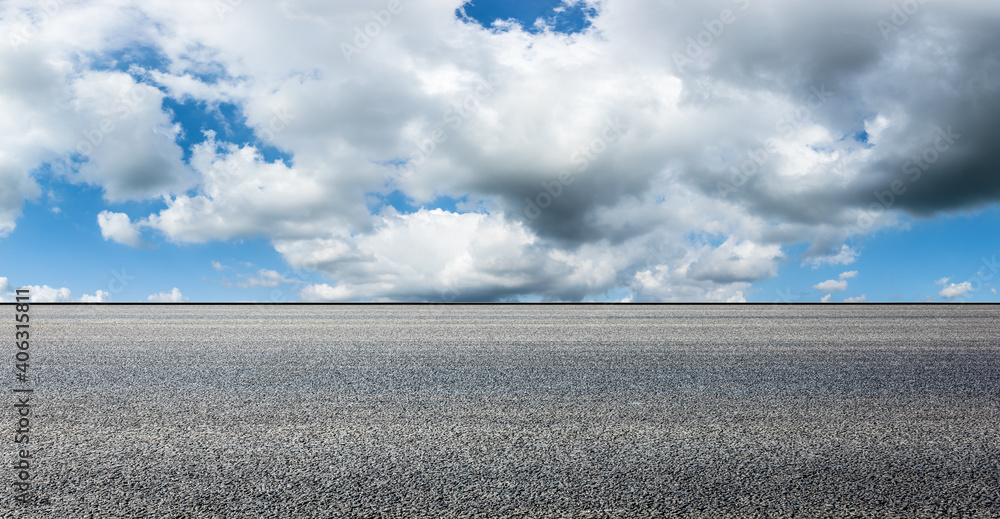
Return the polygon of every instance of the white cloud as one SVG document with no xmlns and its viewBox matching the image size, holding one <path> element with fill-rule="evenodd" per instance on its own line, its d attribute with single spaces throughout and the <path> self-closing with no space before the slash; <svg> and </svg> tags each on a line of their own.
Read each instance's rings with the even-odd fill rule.
<svg viewBox="0 0 1000 519">
<path fill-rule="evenodd" d="M 690 276 L 696 279 L 705 279 L 725 283 L 755 281 L 772 277 L 776 274 L 776 260 L 785 257 L 778 245 L 759 245 L 749 241 L 738 242 L 734 238 L 730 238 L 720 246 L 704 254 L 690 266 Z"/>
<path fill-rule="evenodd" d="M 94 295 L 84 295 L 79 298 L 74 298 L 70 289 L 65 287 L 55 288 L 45 285 L 40 286 L 36 285 L 27 287 L 30 291 L 31 302 L 105 302 L 110 300 L 110 294 L 102 290 L 97 290 Z"/>
<path fill-rule="evenodd" d="M 939 285 L 945 286 L 947 285 L 951 278 L 947 277 L 943 277 L 934 282 Z"/>
<path fill-rule="evenodd" d="M 347 288 L 342 286 L 337 288 L 324 283 L 322 284 L 309 285 L 303 288 L 300 293 L 300 298 L 305 301 L 313 302 L 322 301 L 348 301 L 352 299 L 351 293 Z"/>
<path fill-rule="evenodd" d="M 133 225 L 128 215 L 123 213 L 115 213 L 108 211 L 102 211 L 98 216 L 98 223 L 101 230 L 102 236 L 105 240 L 111 240 L 115 242 L 133 247 L 142 247 L 146 245 L 137 227 Z"/>
<path fill-rule="evenodd" d="M 47 285 L 23 287 L 29 290 L 30 301 L 35 302 L 105 302 L 110 300 L 110 294 L 102 290 L 98 290 L 92 295 L 85 294 L 78 298 L 74 298 L 70 289 L 65 287 L 57 288 L 51 287 Z M 15 292 L 16 287 L 10 284 L 8 278 L 4 277 L 0 277 L 0 302 L 11 302 L 16 300 L 17 295 Z"/>
<path fill-rule="evenodd" d="M 69 302 L 73 301 L 72 295 L 70 289 L 64 287 L 60 288 L 55 288 L 45 285 L 41 286 L 29 286 L 31 302 Z"/>
<path fill-rule="evenodd" d="M 293 238 L 322 234 L 332 227 L 344 227 L 344 222 L 336 217 L 341 204 L 334 203 L 340 198 L 347 206 L 364 200 L 359 192 L 353 202 L 346 200 L 343 194 L 333 193 L 330 183 L 321 182 L 316 177 L 320 172 L 289 168 L 281 162 L 267 163 L 256 148 L 217 143 L 212 138 L 195 148 L 191 162 L 203 176 L 199 194 L 194 195 L 180 194 L 166 200 L 167 208 L 140 221 L 138 225 L 154 228 L 164 233 L 172 241 L 197 243 L 263 234 L 273 238 Z"/>
<path fill-rule="evenodd" d="M 813 288 L 819 291 L 824 292 L 837 292 L 846 290 L 848 287 L 848 282 L 844 280 L 828 280 L 813 286 Z"/>
<path fill-rule="evenodd" d="M 947 299 L 953 299 L 962 297 L 973 290 L 972 286 L 970 282 L 963 282 L 958 284 L 952 283 L 941 290 L 938 294 L 940 296 Z"/>
<path fill-rule="evenodd" d="M 222 271 L 228 268 L 227 266 L 217 261 L 212 261 L 211 264 L 214 270 L 218 271 Z"/>
<path fill-rule="evenodd" d="M 174 287 L 169 293 L 162 292 L 148 296 L 147 300 L 151 302 L 168 302 L 177 303 L 189 301 L 189 298 L 183 296 L 178 288 Z"/>
<path fill-rule="evenodd" d="M 552 248 L 522 224 L 491 215 L 478 213 L 455 213 L 437 209 L 419 211 L 413 214 L 384 216 L 372 234 L 309 240 L 277 241 L 276 246 L 293 268 L 318 269 L 338 278 L 337 283 L 324 283 L 302 287 L 301 298 L 307 300 L 381 300 L 391 293 L 396 300 L 502 300 L 525 294 L 534 294 L 546 300 L 579 300 L 604 294 L 616 286 L 618 272 L 639 260 L 650 261 L 642 248 L 632 248 L 639 257 L 630 257 L 618 250 L 586 245 L 570 253 Z M 750 285 L 743 281 L 718 285 L 715 281 L 688 277 L 685 268 L 673 273 L 661 265 L 636 272 L 630 284 L 634 300 L 695 300 L 716 301 L 739 300 Z M 680 257 L 666 257 L 662 260 L 689 265 L 699 258 L 699 251 L 679 250 Z"/>
<path fill-rule="evenodd" d="M 35 199 L 41 192 L 37 185 L 17 164 L 5 164 L 0 156 L 0 238 L 4 238 L 15 229 L 17 220 L 21 215 L 24 199 Z M 0 107 L 4 106 L 0 102 Z"/>
<path fill-rule="evenodd" d="M 844 301 L 846 303 L 860 303 L 867 302 L 867 297 L 863 293 L 863 295 L 855 297 L 846 298 Z"/>
<path fill-rule="evenodd" d="M 78 300 L 82 302 L 97 303 L 108 302 L 110 299 L 110 294 L 102 290 L 98 290 L 94 295 L 84 295 Z"/>
<path fill-rule="evenodd" d="M 828 293 L 821 298 L 821 302 L 823 303 L 827 303 L 831 300 L 832 294 L 830 294 Z"/>
<path fill-rule="evenodd" d="M 735 294 L 726 300 L 727 303 L 746 303 L 746 299 L 742 291 L 737 291 Z"/>
<path fill-rule="evenodd" d="M 671 271 L 666 267 L 656 267 L 658 268 L 637 272 L 632 282 L 631 287 L 636 302 L 663 301 L 679 302 L 686 301 L 723 302 L 738 301 L 745 298 L 742 294 L 750 287 L 750 283 L 738 282 L 721 285 L 708 281 L 695 280 L 687 277 L 683 271 Z"/>
<path fill-rule="evenodd" d="M 839 275 L 839 279 L 841 280 L 845 280 L 854 278 L 858 275 L 858 271 L 847 271 L 849 272 L 844 272 Z"/>
</svg>

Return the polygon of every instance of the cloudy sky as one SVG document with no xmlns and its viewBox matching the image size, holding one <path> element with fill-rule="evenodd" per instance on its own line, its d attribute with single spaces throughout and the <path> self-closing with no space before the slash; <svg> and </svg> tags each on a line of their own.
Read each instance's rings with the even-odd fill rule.
<svg viewBox="0 0 1000 519">
<path fill-rule="evenodd" d="M 15 287 L 32 286 L 37 300 L 88 301 L 998 301 L 1000 201 L 1000 3 L 994 0 L 813 2 L 802 0 L 330 0 L 2 0 L 0 12 L 0 297 L 10 300 Z"/>
</svg>

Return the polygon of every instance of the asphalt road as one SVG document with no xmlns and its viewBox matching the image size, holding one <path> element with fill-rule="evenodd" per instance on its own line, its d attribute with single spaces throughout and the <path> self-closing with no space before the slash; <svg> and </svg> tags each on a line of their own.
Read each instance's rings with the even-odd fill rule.
<svg viewBox="0 0 1000 519">
<path fill-rule="evenodd" d="M 34 506 L 15 503 L 10 467 L 2 473 L 1 517 L 941 517 L 1000 517 L 1000 306 L 82 306 L 32 305 L 32 372 L 34 385 L 32 427 Z M 14 464 L 15 397 L 4 391 L 3 466 Z"/>
</svg>

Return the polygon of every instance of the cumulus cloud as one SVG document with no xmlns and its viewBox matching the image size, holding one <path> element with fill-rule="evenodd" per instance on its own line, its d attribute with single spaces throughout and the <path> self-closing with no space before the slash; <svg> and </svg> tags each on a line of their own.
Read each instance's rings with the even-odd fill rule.
<svg viewBox="0 0 1000 519">
<path fill-rule="evenodd" d="M 89 71 L 74 81 L 70 95 L 77 112 L 85 115 L 80 134 L 83 138 L 74 143 L 71 151 L 83 157 L 85 161 L 70 178 L 74 180 L 100 186 L 105 190 L 105 197 L 110 201 L 137 200 L 152 198 L 168 193 L 182 191 L 193 184 L 194 175 L 182 162 L 183 152 L 176 142 L 180 129 L 162 109 L 164 94 L 152 85 L 139 83 L 130 75 L 119 72 Z"/>
<path fill-rule="evenodd" d="M 844 280 L 828 280 L 812 286 L 814 289 L 823 292 L 837 292 L 846 290 L 848 287 L 848 282 Z"/>
<path fill-rule="evenodd" d="M 750 287 L 750 283 L 742 282 L 737 282 L 721 285 L 706 281 L 692 279 L 686 276 L 685 270 L 671 271 L 664 266 L 653 269 L 636 272 L 630 287 L 634 295 L 633 300 L 637 302 L 664 301 L 679 302 L 695 300 L 713 302 L 737 302 L 745 300 L 744 291 Z"/>
<path fill-rule="evenodd" d="M 823 303 L 827 303 L 831 300 L 832 296 L 833 295 L 828 293 L 821 298 L 821 302 Z"/>
<path fill-rule="evenodd" d="M 162 200 L 161 209 L 102 213 L 104 238 L 139 247 L 144 229 L 178 244 L 256 238 L 268 239 L 291 265 L 321 271 L 330 280 L 301 290 L 307 299 L 411 300 L 444 296 L 493 300 L 531 295 L 573 300 L 626 288 L 638 299 L 729 300 L 775 273 L 792 245 L 809 245 L 798 261 L 811 266 L 852 264 L 861 252 L 852 240 L 908 218 L 983 208 L 1000 200 L 992 137 L 1000 133 L 1000 4 L 975 0 L 923 4 L 906 25 L 885 35 L 878 22 L 893 15 L 888 4 L 858 0 L 838 2 L 600 1 L 588 30 L 570 37 L 553 31 L 526 32 L 516 25 L 489 28 L 455 17 L 462 0 L 432 0 L 408 5 L 377 38 L 349 60 L 336 51 L 368 18 L 371 7 L 349 2 L 245 2 L 220 15 L 212 2 L 102 0 L 68 3 L 27 41 L 0 49 L 0 138 L 0 238 L 14 229 L 25 201 L 38 196 L 37 171 L 47 163 L 56 176 L 101 188 L 107 201 Z M 186 101 L 212 111 L 225 102 L 235 106 L 254 137 L 233 142 L 199 128 L 182 128 L 167 105 Z M 40 7 L 26 0 L 12 0 L 0 6 L 0 30 L 17 35 Z M 737 17 L 709 46 L 691 56 L 688 44 L 725 7 Z M 389 194 L 425 209 L 398 216 L 384 201 Z M 148 48 L 155 58 L 119 67 L 122 52 Z M 438 199 L 461 200 L 455 211 L 432 212 Z M 280 150 L 290 160 L 269 159 L 265 149 Z M 176 143 L 184 139 L 201 142 L 186 150 Z"/>
<path fill-rule="evenodd" d="M 8 278 L 4 277 L 0 277 L 0 302 L 7 302 L 16 301 L 15 287 L 10 284 Z"/>
<path fill-rule="evenodd" d="M 952 283 L 941 290 L 938 294 L 940 296 L 947 299 L 953 299 L 962 297 L 973 290 L 972 284 L 969 282 L 963 282 L 958 284 Z"/>
<path fill-rule="evenodd" d="M 858 271 L 847 271 L 849 272 L 844 272 L 839 275 L 839 279 L 842 280 L 852 279 L 856 277 L 858 275 Z"/>
<path fill-rule="evenodd" d="M 199 193 L 194 195 L 180 194 L 167 201 L 168 208 L 141 221 L 138 225 L 156 229 L 175 242 L 204 242 L 244 236 L 268 236 L 274 238 L 290 238 L 320 234 L 332 227 L 341 227 L 345 224 L 337 218 L 337 199 L 345 195 L 333 192 L 334 183 L 323 183 L 315 176 L 318 172 L 305 173 L 298 169 L 290 168 L 282 162 L 267 163 L 257 148 L 217 143 L 210 134 L 208 141 L 194 147 L 192 163 L 203 176 Z M 358 196 L 356 202 L 365 198 Z"/>
<path fill-rule="evenodd" d="M 169 293 L 162 292 L 148 296 L 147 300 L 151 302 L 162 302 L 177 303 L 190 301 L 188 297 L 183 296 L 178 288 L 174 287 Z"/>
<path fill-rule="evenodd" d="M 26 287 L 30 290 L 31 302 L 105 302 L 110 300 L 110 294 L 102 290 L 98 290 L 92 295 L 85 294 L 78 298 L 74 298 L 70 289 L 65 287 L 56 288 L 45 285 L 35 285 Z"/>
<path fill-rule="evenodd" d="M 110 295 L 108 292 L 101 290 L 97 290 L 94 295 L 84 295 L 78 300 L 82 302 L 95 303 L 101 303 L 106 302 L 110 300 Z"/>
<path fill-rule="evenodd" d="M 98 216 L 98 222 L 102 235 L 105 240 L 111 240 L 115 242 L 133 247 L 142 247 L 146 245 L 137 227 L 133 225 L 128 215 L 123 213 L 115 213 L 108 211 L 102 211 Z"/>
<path fill-rule="evenodd" d="M 747 241 L 738 243 L 731 238 L 720 246 L 703 254 L 690 267 L 691 276 L 695 279 L 708 280 L 724 283 L 756 281 L 774 276 L 776 272 L 775 260 L 784 257 L 779 245 L 769 245 L 763 246 Z"/>
<path fill-rule="evenodd" d="M 860 303 L 867 302 L 867 296 L 863 294 L 861 296 L 853 297 L 846 298 L 844 301 L 846 303 Z"/>
</svg>

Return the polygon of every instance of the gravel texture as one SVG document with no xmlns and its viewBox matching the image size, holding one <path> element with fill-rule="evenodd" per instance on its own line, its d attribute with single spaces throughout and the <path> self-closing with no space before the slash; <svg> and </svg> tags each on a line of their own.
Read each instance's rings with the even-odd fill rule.
<svg viewBox="0 0 1000 519">
<path fill-rule="evenodd" d="M 32 305 L 33 369 L 37 387 L 33 434 L 39 492 L 36 506 L 15 504 L 6 468 L 0 504 L 1 517 L 713 517 L 1000 517 L 1000 306 L 536 306 L 471 305 L 463 306 L 100 306 Z M 13 464 L 13 398 L 4 391 L 4 467 Z"/>
</svg>

